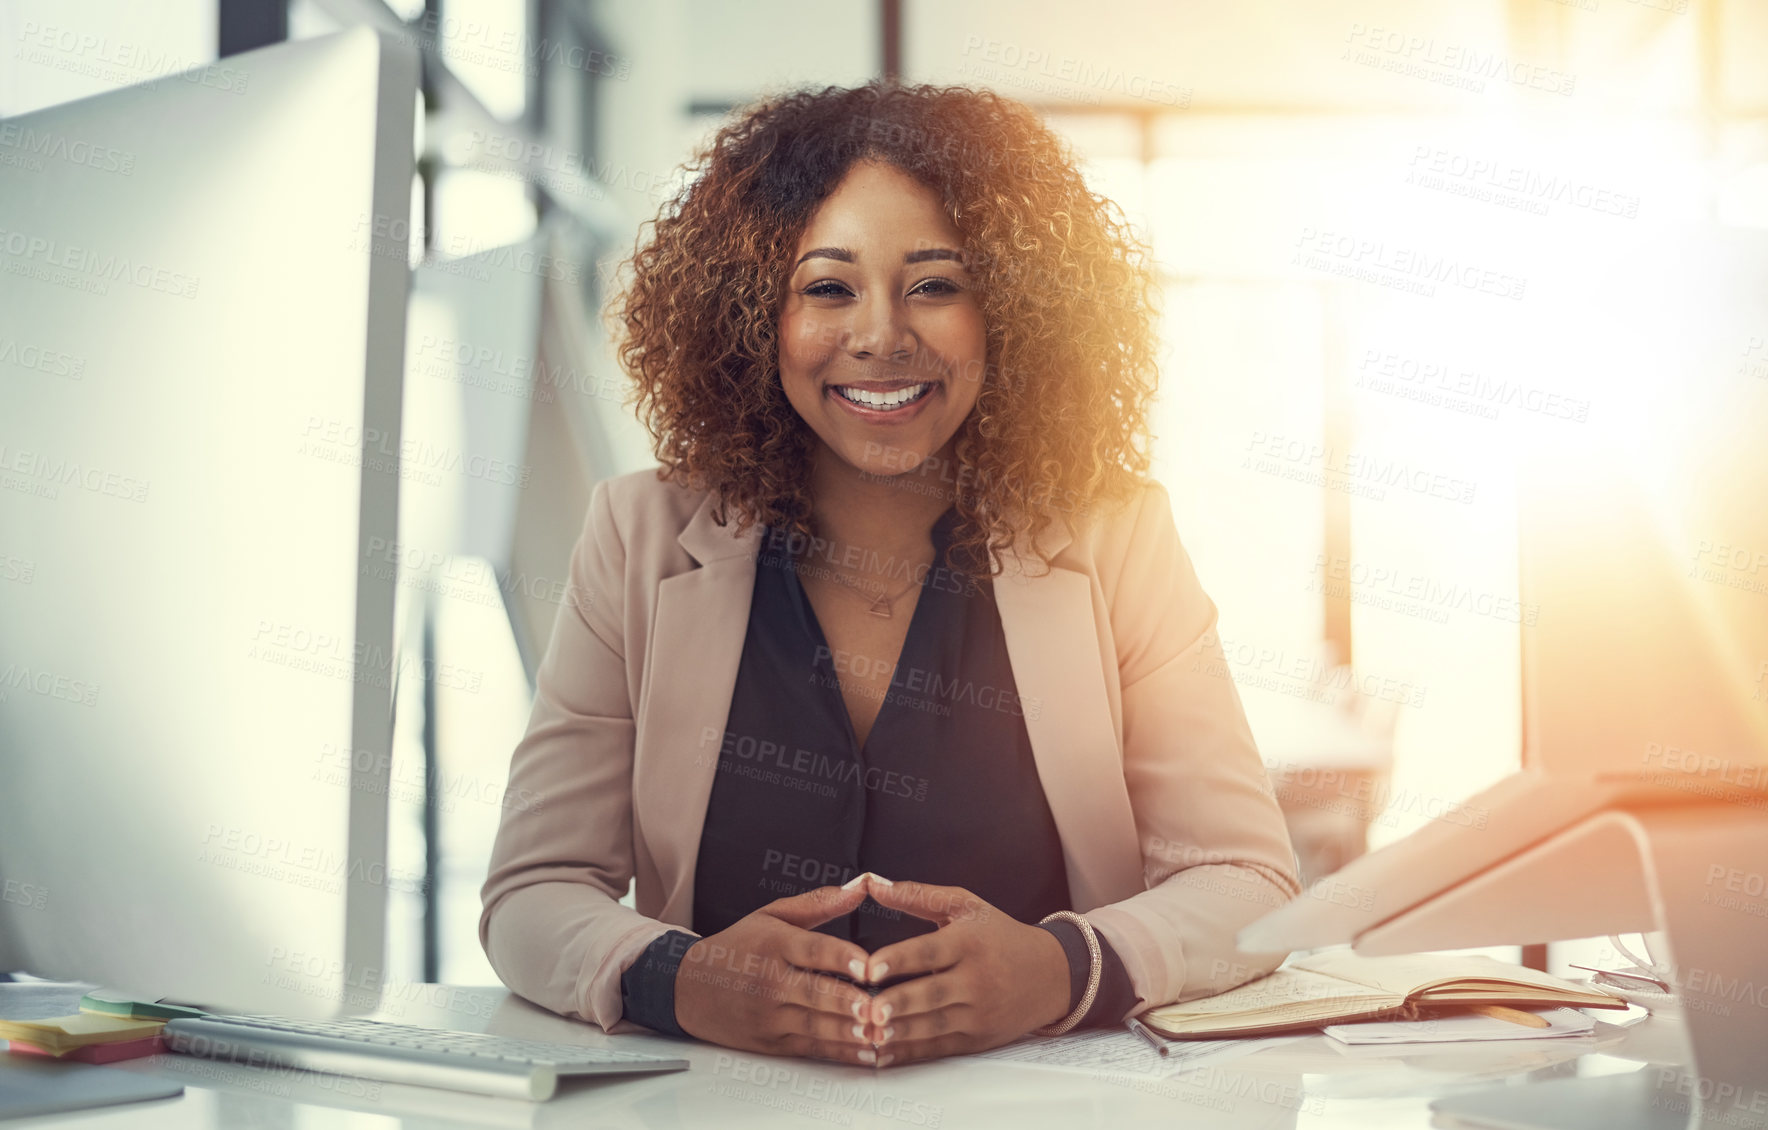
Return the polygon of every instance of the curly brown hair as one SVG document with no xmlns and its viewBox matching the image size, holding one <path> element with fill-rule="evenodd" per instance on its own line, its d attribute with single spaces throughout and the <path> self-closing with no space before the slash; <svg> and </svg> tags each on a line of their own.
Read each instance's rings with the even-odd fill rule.
<svg viewBox="0 0 1768 1130">
<path fill-rule="evenodd" d="M 626 285 L 609 305 L 620 361 L 637 386 L 626 397 L 652 435 L 663 478 L 718 492 L 717 524 L 737 510 L 740 532 L 757 520 L 808 539 L 819 536 L 812 518 L 809 471 L 815 436 L 786 399 L 779 372 L 777 326 L 795 246 L 814 211 L 857 160 L 886 161 L 935 191 L 964 241 L 963 258 L 976 283 L 986 332 L 988 363 L 977 402 L 954 438 L 951 475 L 958 517 L 946 566 L 977 579 L 994 576 L 1022 528 L 1035 538 L 1062 512 L 1080 518 L 1102 502 L 1127 500 L 1148 472 L 1148 404 L 1157 384 L 1149 255 L 1114 203 L 1089 190 L 1065 146 L 1028 107 L 983 89 L 874 82 L 859 87 L 796 91 L 768 98 L 739 113 L 688 163 L 685 184 L 639 236 Z"/>
</svg>

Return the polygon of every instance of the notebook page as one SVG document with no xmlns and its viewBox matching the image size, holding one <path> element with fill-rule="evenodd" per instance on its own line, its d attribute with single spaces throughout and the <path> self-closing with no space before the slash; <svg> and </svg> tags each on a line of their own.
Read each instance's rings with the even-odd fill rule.
<svg viewBox="0 0 1768 1130">
<path fill-rule="evenodd" d="M 1381 993 L 1315 972 L 1291 967 L 1223 993 L 1151 1010 L 1144 1020 L 1182 1032 L 1200 1020 L 1224 1026 L 1263 1023 L 1294 1018 L 1299 1022 L 1400 1003 L 1398 995 Z"/>
<path fill-rule="evenodd" d="M 1455 955 L 1425 954 L 1366 957 L 1342 950 L 1298 960 L 1295 967 L 1315 970 L 1346 981 L 1404 995 L 1447 1000 L 1468 993 L 1467 999 L 1487 999 L 1517 992 L 1519 986 L 1586 1000 L 1606 1000 L 1606 995 L 1548 974 L 1498 961 L 1483 955 Z"/>
<path fill-rule="evenodd" d="M 1413 954 L 1377 957 L 1359 956 L 1345 949 L 1305 958 L 1296 962 L 1296 966 L 1385 992 L 1406 996 L 1428 986 L 1467 979 L 1492 980 L 1526 980 L 1511 973 L 1529 974 L 1533 971 L 1504 965 L 1482 955 Z M 1559 988 L 1558 980 L 1549 980 L 1549 984 Z"/>
</svg>

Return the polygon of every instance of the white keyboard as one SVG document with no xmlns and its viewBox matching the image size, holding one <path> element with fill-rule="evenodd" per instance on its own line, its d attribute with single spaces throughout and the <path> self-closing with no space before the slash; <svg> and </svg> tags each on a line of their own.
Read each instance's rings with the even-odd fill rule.
<svg viewBox="0 0 1768 1130">
<path fill-rule="evenodd" d="M 687 1069 L 688 1061 L 612 1049 L 527 1041 L 485 1034 L 449 1031 L 358 1019 L 310 1020 L 269 1016 L 214 1016 L 169 1020 L 163 1038 L 173 1052 L 252 1065 L 294 1068 L 537 1101 L 551 1099 L 561 1078 L 592 1075 L 668 1072 Z"/>
</svg>

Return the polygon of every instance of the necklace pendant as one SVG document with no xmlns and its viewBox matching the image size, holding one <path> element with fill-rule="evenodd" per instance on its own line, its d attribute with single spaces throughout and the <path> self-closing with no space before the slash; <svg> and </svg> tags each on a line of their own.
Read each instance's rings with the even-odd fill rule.
<svg viewBox="0 0 1768 1130">
<path fill-rule="evenodd" d="M 891 604 L 881 595 L 872 602 L 868 610 L 871 614 L 885 618 L 892 618 Z"/>
</svg>

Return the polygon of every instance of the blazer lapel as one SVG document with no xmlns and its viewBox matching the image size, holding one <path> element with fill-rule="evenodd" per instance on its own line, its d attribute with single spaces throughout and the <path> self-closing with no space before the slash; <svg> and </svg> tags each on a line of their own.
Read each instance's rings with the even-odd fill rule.
<svg viewBox="0 0 1768 1130">
<path fill-rule="evenodd" d="M 660 920 L 690 927 L 698 849 L 746 634 L 762 530 L 757 522 L 740 537 L 712 521 L 716 495 L 709 492 L 677 539 L 701 567 L 660 581 L 640 714 L 643 747 L 635 758 L 634 807 L 658 872 L 667 886 Z"/>
<path fill-rule="evenodd" d="M 1062 842 L 1074 908 L 1085 911 L 1130 897 L 1145 889 L 1135 819 L 1124 781 L 1120 735 L 1110 710 L 1095 621 L 1089 575 L 1054 563 L 1047 573 L 1029 574 L 1025 563 L 1036 561 L 1023 534 L 1013 552 L 1006 555 L 993 589 L 1040 779 Z M 1040 542 L 1051 559 L 1073 539 L 1065 521 L 1046 529 Z"/>
</svg>

